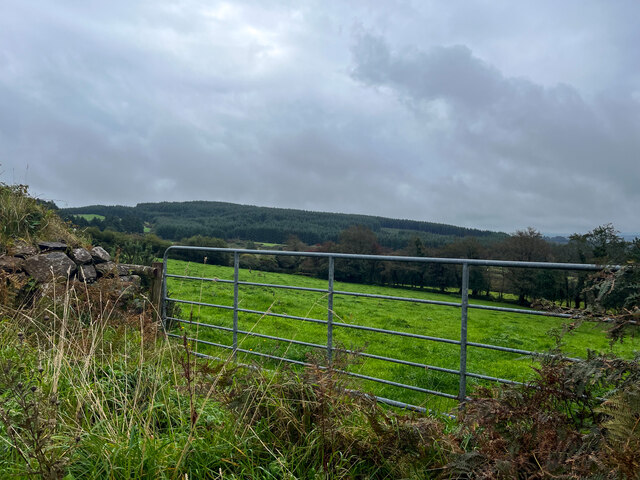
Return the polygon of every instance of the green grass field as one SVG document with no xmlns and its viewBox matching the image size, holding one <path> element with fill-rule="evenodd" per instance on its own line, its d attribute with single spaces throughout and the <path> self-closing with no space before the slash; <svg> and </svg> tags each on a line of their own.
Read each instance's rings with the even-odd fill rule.
<svg viewBox="0 0 640 480">
<path fill-rule="evenodd" d="M 284 246 L 283 244 L 276 243 L 260 242 L 256 242 L 257 245 L 262 248 L 278 248 Z"/>
<path fill-rule="evenodd" d="M 72 216 L 79 218 L 82 218 L 88 221 L 90 221 L 96 218 L 99 220 L 103 220 L 106 218 L 102 215 L 94 214 L 77 214 Z"/>
<path fill-rule="evenodd" d="M 460 339 L 460 308 L 380 299 L 334 295 L 334 321 L 456 340 Z M 562 328 L 564 319 L 518 314 L 469 309 L 468 341 L 543 352 L 556 347 L 554 332 Z M 426 340 L 358 330 L 335 326 L 334 341 L 339 347 L 454 370 L 459 368 L 459 346 Z M 327 319 L 327 294 L 323 293 L 241 285 L 239 289 L 239 308 L 266 311 L 322 320 Z M 458 375 L 368 358 L 361 358 L 347 368 L 353 372 L 457 395 Z M 241 312 L 239 316 L 239 329 L 260 334 L 282 337 L 312 343 L 327 344 L 327 325 Z M 535 360 L 523 355 L 468 347 L 468 371 L 481 374 L 523 381 L 532 377 Z M 622 344 L 610 345 L 601 324 L 586 322 L 562 339 L 562 350 L 570 356 L 585 357 L 588 350 L 605 351 L 629 357 L 638 349 L 639 339 L 630 337 Z M 169 278 L 168 283 L 169 297 L 228 306 L 233 306 L 233 284 L 212 281 L 198 281 Z M 447 399 L 369 381 L 360 381 L 359 388 L 377 395 L 440 410 L 447 410 L 455 404 Z M 239 334 L 240 348 L 306 362 L 310 353 L 325 354 L 323 350 Z M 455 302 L 460 298 L 452 294 L 442 295 L 424 291 L 335 282 L 335 290 Z M 327 281 L 308 277 L 255 271 L 241 270 L 239 276 L 242 281 L 327 289 Z M 231 328 L 233 323 L 233 311 L 208 307 L 181 304 L 179 318 Z M 168 273 L 228 280 L 233 280 L 233 268 L 213 266 L 169 260 Z M 231 345 L 232 333 L 182 324 L 187 335 L 202 340 Z M 226 357 L 230 352 L 199 344 L 197 348 L 202 353 Z M 513 305 L 473 299 L 470 303 L 512 307 Z M 239 353 L 238 360 L 245 362 L 260 361 L 257 357 Z M 468 379 L 469 391 L 480 382 L 475 379 Z"/>
</svg>

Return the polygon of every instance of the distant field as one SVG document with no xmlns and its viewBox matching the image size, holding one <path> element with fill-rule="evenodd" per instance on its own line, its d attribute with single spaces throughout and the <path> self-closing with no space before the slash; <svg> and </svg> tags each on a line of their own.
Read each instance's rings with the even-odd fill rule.
<svg viewBox="0 0 640 480">
<path fill-rule="evenodd" d="M 106 216 L 95 214 L 76 214 L 72 216 L 79 218 L 82 218 L 88 221 L 90 221 L 96 218 L 99 220 L 104 220 Z"/>
<path fill-rule="evenodd" d="M 335 295 L 334 300 L 335 321 L 458 340 L 460 335 L 460 308 Z M 546 352 L 556 345 L 552 331 L 561 327 L 564 319 L 469 309 L 468 341 Z M 451 369 L 459 369 L 459 346 L 345 328 L 334 327 L 334 342 L 346 348 Z M 285 290 L 269 287 L 239 286 L 239 304 L 241 308 L 279 313 L 323 320 L 327 319 L 327 299 L 324 293 Z M 453 394 L 457 393 L 458 379 L 456 375 L 370 359 L 361 359 L 349 367 L 354 372 Z M 326 343 L 326 326 L 295 320 L 240 313 L 238 329 L 321 344 Z M 468 368 L 471 372 L 523 381 L 531 378 L 534 361 L 527 356 L 468 347 Z M 612 352 L 629 358 L 638 349 L 640 338 L 628 338 L 624 344 L 609 345 L 601 324 L 585 323 L 563 339 L 563 351 L 572 356 L 585 357 L 588 349 Z M 229 306 L 233 306 L 233 285 L 212 281 L 193 281 L 168 278 L 168 290 L 171 297 Z M 375 394 L 441 410 L 454 406 L 451 401 L 365 380 L 358 387 Z M 243 335 L 239 335 L 239 342 L 243 348 L 302 361 L 306 360 L 309 353 L 318 349 Z M 452 294 L 444 295 L 421 291 L 335 282 L 338 290 L 455 302 L 460 300 Z M 327 289 L 327 282 L 319 279 L 292 275 L 240 270 L 240 280 L 245 281 Z M 181 305 L 181 318 L 232 328 L 233 311 L 200 306 Z M 169 261 L 169 273 L 232 280 L 233 268 Z M 232 333 L 184 325 L 187 334 L 201 339 L 231 345 Z M 227 357 L 228 351 L 200 345 L 198 349 L 203 353 Z M 256 357 L 240 354 L 239 359 L 246 362 L 260 361 Z M 479 382 L 469 378 L 470 390 Z M 492 302 L 472 300 L 475 304 L 488 304 Z M 514 306 L 510 304 L 492 303 L 498 306 Z"/>
</svg>

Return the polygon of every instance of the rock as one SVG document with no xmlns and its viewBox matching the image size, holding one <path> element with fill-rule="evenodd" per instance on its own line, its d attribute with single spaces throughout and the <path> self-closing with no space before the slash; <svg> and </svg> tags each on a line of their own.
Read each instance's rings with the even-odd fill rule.
<svg viewBox="0 0 640 480">
<path fill-rule="evenodd" d="M 97 277 L 97 273 L 95 267 L 92 265 L 78 265 L 78 271 L 77 275 L 79 280 L 88 283 L 92 283 L 96 281 Z"/>
<path fill-rule="evenodd" d="M 120 266 L 124 267 L 127 271 L 127 275 L 136 275 L 140 276 L 153 277 L 154 271 L 153 267 L 141 265 L 125 264 L 121 264 Z M 120 275 L 124 275 L 121 272 Z"/>
<path fill-rule="evenodd" d="M 117 264 L 114 262 L 105 262 L 107 263 L 96 264 L 95 267 L 99 275 L 109 276 L 107 275 L 116 276 L 127 276 L 136 275 L 144 271 L 143 266 L 124 264 Z"/>
<path fill-rule="evenodd" d="M 59 251 L 49 253 L 36 255 L 27 258 L 24 263 L 24 269 L 32 278 L 41 283 L 47 282 L 56 279 L 67 279 L 76 272 L 77 268 L 75 263 L 68 257 L 64 253 Z"/>
<path fill-rule="evenodd" d="M 129 266 L 125 264 L 117 264 L 117 269 L 119 277 L 120 276 L 128 276 L 132 275 L 133 272 L 129 269 Z"/>
<path fill-rule="evenodd" d="M 141 277 L 137 275 L 131 275 L 127 276 L 120 276 L 119 279 L 124 283 L 129 283 L 136 287 L 140 287 L 141 283 Z"/>
<path fill-rule="evenodd" d="M 92 257 L 91 253 L 87 250 L 83 248 L 77 248 L 72 250 L 69 256 L 77 265 L 83 265 L 88 264 L 92 262 Z"/>
<path fill-rule="evenodd" d="M 38 249 L 35 246 L 27 244 L 23 242 L 19 242 L 9 248 L 8 253 L 13 256 L 17 257 L 24 258 L 35 255 L 39 253 Z"/>
<path fill-rule="evenodd" d="M 118 276 L 118 272 L 117 265 L 113 262 L 109 261 L 104 263 L 99 263 L 95 265 L 95 269 L 97 273 L 98 277 L 113 277 Z"/>
<path fill-rule="evenodd" d="M 48 242 L 42 241 L 44 242 L 38 242 L 38 246 L 42 252 L 59 251 L 64 251 L 67 249 L 67 245 L 65 243 L 59 242 Z"/>
<path fill-rule="evenodd" d="M 111 258 L 108 252 L 101 247 L 97 246 L 91 249 L 91 255 L 93 259 L 96 264 L 101 263 L 110 262 Z"/>
<path fill-rule="evenodd" d="M 144 275 L 144 267 L 139 265 L 125 264 L 118 264 L 117 266 L 118 274 L 121 276 Z"/>
<path fill-rule="evenodd" d="M 24 259 L 16 257 L 2 255 L 4 256 L 0 256 L 0 270 L 13 273 L 22 271 L 24 264 Z"/>
<path fill-rule="evenodd" d="M 117 264 L 114 262 L 108 261 L 110 262 L 101 263 L 94 265 L 99 277 L 100 276 L 110 277 L 121 276 L 128 276 L 132 275 L 133 271 L 129 269 L 130 265 L 121 264 Z"/>
</svg>

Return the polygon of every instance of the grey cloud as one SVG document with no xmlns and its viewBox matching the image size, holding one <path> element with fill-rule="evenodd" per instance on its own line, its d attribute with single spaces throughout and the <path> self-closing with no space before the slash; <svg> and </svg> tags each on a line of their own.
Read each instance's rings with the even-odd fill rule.
<svg viewBox="0 0 640 480">
<path fill-rule="evenodd" d="M 625 230 L 638 229 L 632 206 L 637 205 L 639 106 L 636 48 L 622 40 L 635 38 L 629 18 L 632 7 L 612 7 L 606 17 L 590 6 L 578 21 L 570 13 L 579 3 L 562 9 L 554 1 L 519 7 L 516 16 L 510 1 L 496 6 L 397 1 L 393 2 L 276 2 L 266 5 L 251 0 L 212 4 L 204 1 L 78 2 L 9 1 L 0 19 L 0 180 L 28 182 L 35 193 L 64 205 L 203 199 L 414 218 L 512 231 L 530 224 L 539 227 L 566 225 L 558 231 L 584 230 L 611 220 Z M 616 51 L 603 62 L 609 72 L 586 84 L 599 68 L 599 52 Z M 527 19 L 546 31 L 537 36 Z M 554 42 L 562 42 L 563 51 L 554 56 Z"/>
<path fill-rule="evenodd" d="M 402 102 L 414 106 L 426 103 L 428 107 L 416 108 L 418 119 L 426 124 L 431 120 L 429 106 L 436 102 L 444 103 L 449 135 L 437 144 L 449 167 L 451 176 L 461 172 L 469 179 L 465 187 L 479 194 L 489 193 L 491 200 L 484 210 L 499 207 L 501 194 L 508 196 L 510 208 L 525 218 L 542 220 L 551 214 L 570 221 L 571 216 L 606 218 L 620 215 L 629 226 L 634 222 L 626 207 L 627 203 L 640 204 L 637 182 L 640 177 L 640 162 L 634 160 L 640 150 L 640 105 L 628 94 L 614 99 L 603 97 L 588 101 L 572 86 L 563 84 L 547 88 L 524 78 L 508 78 L 476 57 L 466 47 L 438 47 L 425 51 L 391 51 L 384 38 L 366 34 L 357 37 L 352 50 L 354 64 L 353 77 L 369 86 L 391 89 Z M 477 202 L 468 202 L 472 212 L 477 215 Z M 534 215 L 532 211 L 544 207 L 546 214 Z"/>
<path fill-rule="evenodd" d="M 399 90 L 416 99 L 427 101 L 442 98 L 458 105 L 474 109 L 482 108 L 495 102 L 499 97 L 503 79 L 498 71 L 475 57 L 467 47 L 460 45 L 448 47 L 437 46 L 426 52 L 411 50 L 403 52 L 391 52 L 385 40 L 370 34 L 363 34 L 358 37 L 352 48 L 355 64 L 353 77 L 372 85 L 387 85 Z"/>
</svg>

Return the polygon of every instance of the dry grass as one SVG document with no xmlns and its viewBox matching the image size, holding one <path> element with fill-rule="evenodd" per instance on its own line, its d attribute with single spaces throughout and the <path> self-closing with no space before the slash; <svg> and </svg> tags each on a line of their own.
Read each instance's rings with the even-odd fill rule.
<svg viewBox="0 0 640 480">
<path fill-rule="evenodd" d="M 12 185 L 0 184 L 0 244 L 5 248 L 17 242 L 32 244 L 40 240 L 48 240 L 63 241 L 69 245 L 76 246 L 87 243 L 84 238 L 70 230 L 69 226 L 54 212 L 41 204 L 35 199 L 29 196 L 27 185 Z"/>
</svg>

